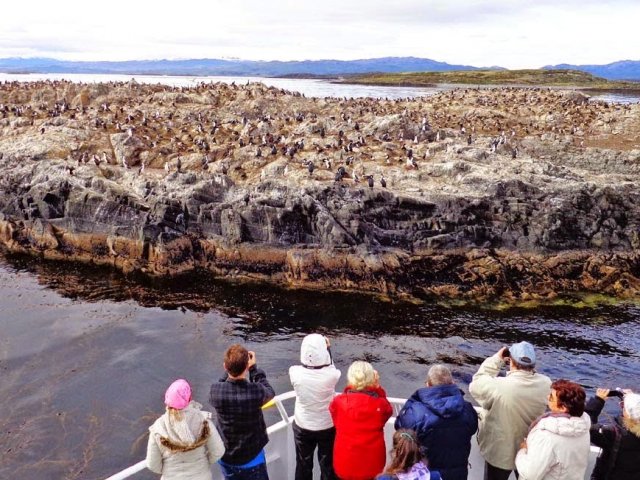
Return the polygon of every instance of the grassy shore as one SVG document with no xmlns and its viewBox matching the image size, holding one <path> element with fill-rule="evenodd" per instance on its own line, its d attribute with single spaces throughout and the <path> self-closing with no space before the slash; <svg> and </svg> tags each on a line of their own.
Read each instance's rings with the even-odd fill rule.
<svg viewBox="0 0 640 480">
<path fill-rule="evenodd" d="M 486 70 L 435 72 L 381 73 L 355 75 L 341 78 L 338 83 L 390 86 L 409 86 L 426 87 L 447 84 L 482 85 L 543 86 L 558 87 L 573 87 L 594 90 L 640 90 L 640 83 L 616 81 L 610 81 L 581 71 L 571 70 L 552 70 L 532 69 L 530 70 Z"/>
</svg>

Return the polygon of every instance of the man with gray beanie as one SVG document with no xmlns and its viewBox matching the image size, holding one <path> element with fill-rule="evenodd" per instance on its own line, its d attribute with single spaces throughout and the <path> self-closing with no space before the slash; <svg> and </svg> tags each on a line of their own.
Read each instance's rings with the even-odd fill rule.
<svg viewBox="0 0 640 480">
<path fill-rule="evenodd" d="M 483 362 L 469 385 L 469 392 L 481 407 L 478 438 L 480 450 L 485 460 L 485 480 L 507 480 L 515 467 L 515 458 L 521 442 L 525 439 L 531 422 L 544 413 L 551 387 L 551 380 L 546 376 L 535 372 L 536 358 L 534 347 L 530 343 L 522 341 L 508 348 L 504 347 Z M 500 370 L 508 362 L 510 366 L 506 376 L 499 376 Z"/>
</svg>

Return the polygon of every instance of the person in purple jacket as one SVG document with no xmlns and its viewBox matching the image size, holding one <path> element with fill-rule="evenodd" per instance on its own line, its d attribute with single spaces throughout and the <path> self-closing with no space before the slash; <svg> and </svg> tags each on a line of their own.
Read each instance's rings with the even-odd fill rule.
<svg viewBox="0 0 640 480">
<path fill-rule="evenodd" d="M 468 459 L 471 448 L 471 439 L 478 429 L 478 415 L 471 404 L 464 400 L 463 393 L 453 382 L 451 372 L 446 366 L 438 364 L 432 366 L 429 370 L 425 387 L 418 390 L 408 399 L 397 417 L 395 424 L 396 429 L 411 429 L 416 431 L 420 443 L 429 461 L 429 467 L 440 472 L 445 480 L 466 480 L 468 473 Z"/>
</svg>

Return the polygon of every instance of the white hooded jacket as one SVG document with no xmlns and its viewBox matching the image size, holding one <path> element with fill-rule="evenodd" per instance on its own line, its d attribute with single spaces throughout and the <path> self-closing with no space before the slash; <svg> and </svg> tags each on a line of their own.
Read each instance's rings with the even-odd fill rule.
<svg viewBox="0 0 640 480">
<path fill-rule="evenodd" d="M 589 432 L 591 424 L 589 414 L 585 413 L 580 417 L 556 416 L 552 415 L 542 417 L 534 426 L 527 437 L 527 448 L 519 450 L 515 462 L 521 480 L 583 480 L 587 468 L 590 449 L 590 436 Z"/>
<path fill-rule="evenodd" d="M 306 430 L 316 431 L 325 430 L 334 426 L 328 408 L 335 394 L 336 385 L 341 375 L 340 371 L 334 366 L 327 346 L 325 337 L 319 334 L 310 334 L 304 338 L 301 347 L 301 365 L 292 366 L 289 370 L 290 379 L 297 396 L 295 405 L 294 418 L 297 425 Z"/>
</svg>

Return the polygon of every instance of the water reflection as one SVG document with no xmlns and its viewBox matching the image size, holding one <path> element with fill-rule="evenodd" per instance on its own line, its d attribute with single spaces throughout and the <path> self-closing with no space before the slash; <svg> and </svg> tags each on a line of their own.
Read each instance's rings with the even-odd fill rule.
<svg viewBox="0 0 640 480">
<path fill-rule="evenodd" d="M 145 307 L 197 312 L 219 311 L 231 319 L 234 333 L 249 339 L 265 341 L 271 338 L 313 331 L 330 332 L 334 335 L 357 334 L 373 337 L 384 335 L 411 335 L 421 337 L 444 338 L 457 337 L 480 340 L 488 339 L 506 344 L 534 336 L 539 346 L 563 349 L 574 353 L 631 356 L 637 351 L 637 345 L 619 343 L 605 334 L 612 328 L 636 322 L 639 317 L 638 308 L 632 305 L 595 307 L 587 311 L 568 307 L 541 307 L 533 311 L 525 309 L 491 312 L 468 307 L 448 308 L 433 304 L 417 304 L 356 293 L 290 290 L 249 283 L 234 283 L 217 279 L 205 272 L 192 273 L 173 279 L 150 279 L 138 277 L 126 277 L 112 269 L 57 262 L 41 262 L 25 256 L 9 256 L 8 261 L 13 268 L 37 274 L 38 282 L 65 297 L 85 302 L 113 301 L 120 302 L 132 300 Z"/>
</svg>

